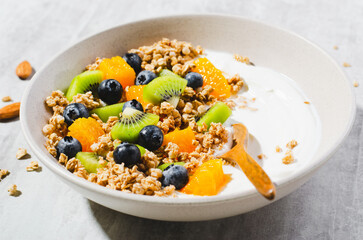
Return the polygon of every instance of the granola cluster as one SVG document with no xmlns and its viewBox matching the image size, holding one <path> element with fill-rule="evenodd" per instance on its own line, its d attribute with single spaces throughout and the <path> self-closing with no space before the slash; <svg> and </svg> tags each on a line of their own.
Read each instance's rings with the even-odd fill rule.
<svg viewBox="0 0 363 240">
<path fill-rule="evenodd" d="M 10 174 L 8 170 L 6 169 L 0 169 L 0 181 L 4 178 L 9 174 Z"/>
<path fill-rule="evenodd" d="M 17 189 L 17 185 L 14 184 L 12 185 L 8 188 L 9 195 L 12 196 L 17 196 L 19 195 L 19 191 Z"/>
<path fill-rule="evenodd" d="M 28 154 L 26 149 L 24 148 L 19 148 L 16 154 L 16 158 L 18 159 L 22 159 L 23 158 Z"/>
<path fill-rule="evenodd" d="M 33 171 L 38 171 L 36 170 L 40 169 L 40 167 L 37 161 L 31 161 L 29 165 L 29 166 L 26 167 L 26 169 L 28 172 Z"/>
<path fill-rule="evenodd" d="M 191 43 L 175 40 L 171 40 L 167 38 L 163 38 L 161 41 L 157 42 L 150 46 L 143 46 L 137 49 L 132 49 L 128 52 L 138 54 L 142 60 L 142 68 L 146 70 L 152 71 L 158 73 L 165 68 L 171 69 L 176 74 L 183 76 L 187 73 L 194 67 L 193 60 L 195 58 L 202 54 L 203 54 L 203 49 L 199 46 L 193 47 Z"/>
</svg>

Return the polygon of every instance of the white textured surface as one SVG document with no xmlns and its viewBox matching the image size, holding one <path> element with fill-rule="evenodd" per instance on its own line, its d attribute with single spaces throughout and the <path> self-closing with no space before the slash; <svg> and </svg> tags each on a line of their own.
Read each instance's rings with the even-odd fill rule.
<svg viewBox="0 0 363 240">
<path fill-rule="evenodd" d="M 361 163 L 363 106 L 362 87 L 356 88 L 358 109 L 356 120 L 350 135 L 330 161 L 307 183 L 298 190 L 287 197 L 266 207 L 250 213 L 231 218 L 207 222 L 189 223 L 171 223 L 141 219 L 116 212 L 89 201 L 66 186 L 45 168 L 40 172 L 26 172 L 25 168 L 32 159 L 16 160 L 15 155 L 18 147 L 28 147 L 20 131 L 20 121 L 0 122 L 0 168 L 10 169 L 11 174 L 0 182 L 0 239 L 142 239 L 146 238 L 157 239 L 242 239 L 363 239 L 363 171 Z M 303 1 L 295 2 L 287 0 L 271 1 L 175 1 L 69 1 L 21 1 L 1 0 L 0 5 L 0 69 L 2 73 L 0 77 L 0 97 L 10 95 L 15 101 L 19 101 L 28 81 L 21 81 L 14 74 L 16 65 L 26 58 L 37 70 L 59 51 L 83 37 L 109 27 L 139 19 L 169 14 L 192 13 L 229 13 L 248 17 L 270 23 L 293 31 L 317 43 L 340 63 L 345 61 L 353 65 L 345 71 L 351 80 L 363 80 L 363 30 L 363 2 L 359 0 L 340 1 L 336 0 Z M 14 182 L 23 194 L 17 198 L 8 196 L 7 189 Z M 333 49 L 334 44 L 338 46 L 338 50 Z M 0 101 L 0 107 L 6 105 Z"/>
</svg>

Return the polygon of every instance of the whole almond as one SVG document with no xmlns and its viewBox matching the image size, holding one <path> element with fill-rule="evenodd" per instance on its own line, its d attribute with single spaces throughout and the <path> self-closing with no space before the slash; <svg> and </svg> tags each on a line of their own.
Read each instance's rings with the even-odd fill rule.
<svg viewBox="0 0 363 240">
<path fill-rule="evenodd" d="M 13 118 L 19 116 L 20 106 L 20 102 L 15 102 L 17 103 L 14 103 L 7 105 L 4 107 L 0 109 L 0 120 L 8 119 Z"/>
<path fill-rule="evenodd" d="M 24 61 L 22 62 L 17 66 L 16 70 L 16 74 L 19 78 L 24 79 L 28 78 L 32 73 L 32 67 L 28 61 Z"/>
</svg>

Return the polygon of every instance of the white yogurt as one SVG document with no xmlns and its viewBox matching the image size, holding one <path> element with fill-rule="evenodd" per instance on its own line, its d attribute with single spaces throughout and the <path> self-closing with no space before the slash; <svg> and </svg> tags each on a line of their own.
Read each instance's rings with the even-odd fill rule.
<svg viewBox="0 0 363 240">
<path fill-rule="evenodd" d="M 235 61 L 232 54 L 207 50 L 205 55 L 216 67 L 231 76 L 238 73 L 244 80 L 248 87 L 241 90 L 238 95 L 234 100 L 237 105 L 231 116 L 224 124 L 229 130 L 232 123 L 239 122 L 244 124 L 250 133 L 248 151 L 253 158 L 258 161 L 273 181 L 278 181 L 285 178 L 311 160 L 320 142 L 321 133 L 320 120 L 314 106 L 304 94 L 297 84 L 291 79 L 284 75 L 273 70 L 261 67 L 248 65 Z M 230 192 L 240 192 L 254 188 L 242 171 L 238 167 L 224 166 L 225 173 L 232 174 L 232 180 L 220 194 L 224 194 Z M 292 163 L 288 165 L 283 164 L 282 159 L 286 150 L 286 144 L 293 139 L 297 141 L 298 145 L 293 150 L 293 155 L 296 160 Z M 258 109 L 255 111 L 238 107 L 243 105 L 243 98 L 251 99 L 256 98 L 249 106 Z M 222 154 L 230 149 L 232 142 L 231 136 L 230 141 L 224 146 L 222 150 L 217 152 L 216 155 Z M 257 159 L 259 154 L 264 154 L 268 158 L 261 160 Z M 283 150 L 280 154 L 276 152 L 276 146 L 280 146 Z M 310 104 L 306 104 L 303 102 L 310 102 Z"/>
</svg>

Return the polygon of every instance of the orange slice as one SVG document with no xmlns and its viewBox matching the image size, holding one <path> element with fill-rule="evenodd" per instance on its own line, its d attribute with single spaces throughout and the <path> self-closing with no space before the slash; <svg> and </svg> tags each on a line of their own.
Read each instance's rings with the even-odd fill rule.
<svg viewBox="0 0 363 240">
<path fill-rule="evenodd" d="M 143 90 L 146 85 L 134 85 L 129 87 L 125 90 L 127 102 L 128 101 L 135 99 L 141 103 L 144 109 L 146 106 L 149 102 L 145 101 L 144 102 L 143 95 Z"/>
<path fill-rule="evenodd" d="M 179 151 L 182 152 L 186 152 L 190 153 L 194 151 L 196 147 L 197 146 L 193 145 L 193 140 L 195 140 L 195 135 L 191 128 L 189 127 L 186 128 L 182 130 L 176 129 L 168 134 L 164 135 L 164 140 L 163 145 L 165 145 L 169 143 L 170 142 L 177 144 L 179 147 Z"/>
<path fill-rule="evenodd" d="M 99 122 L 92 118 L 77 118 L 73 123 L 68 129 L 69 129 L 69 131 L 68 135 L 71 136 L 75 138 L 81 143 L 82 147 L 82 152 L 92 152 L 91 148 L 90 147 L 93 143 L 97 142 L 99 137 L 104 134 L 105 134 Z"/>
<path fill-rule="evenodd" d="M 127 86 L 135 85 L 134 84 L 134 83 L 136 76 L 135 72 L 131 66 L 127 64 L 127 63 L 122 57 L 118 56 L 107 59 L 103 59 L 99 66 L 98 67 L 99 70 L 103 72 L 104 76 L 103 74 L 104 79 L 114 79 L 120 82 L 124 90 Z"/>
<path fill-rule="evenodd" d="M 181 192 L 187 194 L 191 194 L 203 196 L 210 196 L 218 194 L 221 189 L 228 183 L 230 179 L 229 175 L 224 174 L 222 166 L 222 159 L 213 159 L 215 160 L 210 160 L 202 164 L 190 178 L 189 182 L 185 187 L 181 189 Z"/>
<path fill-rule="evenodd" d="M 221 70 L 217 69 L 207 58 L 200 58 L 194 61 L 196 67 L 191 71 L 196 72 L 202 75 L 203 79 L 203 87 L 207 85 L 209 85 L 214 89 L 212 93 L 210 94 L 212 95 L 219 99 L 225 99 L 231 96 L 231 87 L 228 83 Z"/>
</svg>

